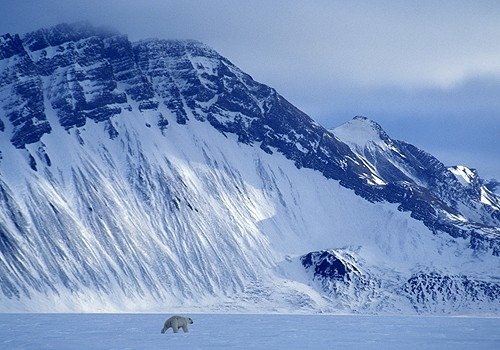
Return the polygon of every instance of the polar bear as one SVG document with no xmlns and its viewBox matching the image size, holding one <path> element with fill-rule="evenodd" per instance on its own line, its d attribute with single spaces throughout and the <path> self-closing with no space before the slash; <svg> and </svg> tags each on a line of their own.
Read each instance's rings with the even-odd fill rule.
<svg viewBox="0 0 500 350">
<path fill-rule="evenodd" d="M 188 332 L 188 324 L 193 324 L 193 320 L 191 318 L 179 316 L 173 316 L 171 317 L 165 321 L 163 328 L 160 333 L 164 333 L 170 328 L 172 328 L 174 333 L 178 332 L 179 328 L 182 328 L 184 332 Z"/>
</svg>

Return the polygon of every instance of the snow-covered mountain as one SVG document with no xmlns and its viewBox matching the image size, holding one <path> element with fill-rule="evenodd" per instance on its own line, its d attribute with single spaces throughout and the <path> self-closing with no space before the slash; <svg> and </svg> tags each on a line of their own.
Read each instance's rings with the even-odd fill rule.
<svg viewBox="0 0 500 350">
<path fill-rule="evenodd" d="M 13 311 L 108 310 L 163 310 L 167 309 L 301 311 L 380 313 L 408 312 L 497 314 L 500 310 L 500 199 L 475 171 L 464 166 L 446 167 L 433 156 L 409 144 L 391 139 L 377 123 L 360 116 L 333 130 L 326 130 L 279 95 L 274 89 L 257 82 L 212 49 L 196 41 L 148 40 L 133 43 L 117 32 L 79 23 L 60 25 L 19 36 L 7 34 L 0 37 L 0 309 Z"/>
</svg>

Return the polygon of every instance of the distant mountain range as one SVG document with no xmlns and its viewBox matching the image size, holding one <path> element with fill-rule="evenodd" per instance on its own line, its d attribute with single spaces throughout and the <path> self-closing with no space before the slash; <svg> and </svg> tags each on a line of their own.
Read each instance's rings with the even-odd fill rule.
<svg viewBox="0 0 500 350">
<path fill-rule="evenodd" d="M 495 193 L 496 181 L 483 181 L 475 170 L 462 165 L 447 167 L 433 156 L 405 142 L 391 139 L 378 123 L 360 116 L 332 130 L 325 129 L 271 88 L 257 82 L 211 48 L 197 41 L 149 40 L 132 43 L 123 34 L 77 22 L 43 29 L 23 35 L 0 35 L 0 309 L 4 311 L 149 311 L 173 309 L 241 311 L 469 314 L 498 314 L 500 307 L 500 197 Z"/>
</svg>

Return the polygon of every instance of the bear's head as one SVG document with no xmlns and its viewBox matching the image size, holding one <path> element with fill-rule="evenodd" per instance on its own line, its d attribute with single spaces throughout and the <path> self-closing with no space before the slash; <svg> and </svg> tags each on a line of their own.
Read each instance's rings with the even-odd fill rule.
<svg viewBox="0 0 500 350">
<path fill-rule="evenodd" d="M 189 323 L 192 324 L 193 324 L 193 320 L 190 318 L 188 318 Z"/>
</svg>

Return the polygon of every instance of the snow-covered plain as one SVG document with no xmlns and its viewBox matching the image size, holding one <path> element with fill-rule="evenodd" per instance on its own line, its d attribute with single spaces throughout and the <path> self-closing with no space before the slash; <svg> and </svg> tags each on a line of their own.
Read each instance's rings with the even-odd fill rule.
<svg viewBox="0 0 500 350">
<path fill-rule="evenodd" d="M 325 315 L 229 314 L 190 314 L 194 321 L 189 333 L 173 334 L 170 329 L 166 334 L 159 334 L 164 321 L 169 315 L 162 314 L 0 314 L 0 349 L 121 349 L 316 349 L 500 349 L 500 318 L 442 317 Z"/>
</svg>

